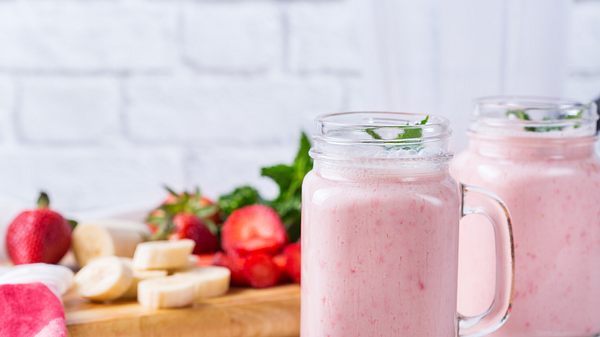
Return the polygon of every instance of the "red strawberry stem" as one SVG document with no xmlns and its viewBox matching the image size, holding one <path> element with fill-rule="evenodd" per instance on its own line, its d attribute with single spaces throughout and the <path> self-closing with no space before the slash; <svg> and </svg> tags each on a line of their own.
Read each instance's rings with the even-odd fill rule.
<svg viewBox="0 0 600 337">
<path fill-rule="evenodd" d="M 43 209 L 45 209 L 49 208 L 50 204 L 50 202 L 49 197 L 47 193 L 43 191 L 41 191 L 40 194 L 39 199 L 38 197 L 37 204 L 38 208 Z"/>
</svg>

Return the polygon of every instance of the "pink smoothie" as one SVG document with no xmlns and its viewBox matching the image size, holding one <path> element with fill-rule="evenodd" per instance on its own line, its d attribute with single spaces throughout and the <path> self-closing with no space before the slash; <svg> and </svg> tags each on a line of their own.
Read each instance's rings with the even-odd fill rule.
<svg viewBox="0 0 600 337">
<path fill-rule="evenodd" d="M 458 246 L 458 226 L 460 214 L 458 184 L 444 170 L 422 175 L 396 173 L 380 174 L 355 168 L 325 168 L 318 164 L 304 180 L 303 190 L 302 239 L 302 337 L 385 337 L 400 336 L 423 337 L 455 337 L 457 332 L 456 301 Z"/>
<path fill-rule="evenodd" d="M 450 170 L 459 181 L 483 187 L 496 193 L 505 201 L 512 215 L 516 263 L 516 282 L 512 314 L 505 326 L 490 336 L 499 337 L 589 337 L 600 333 L 600 166 L 594 152 L 594 136 L 574 139 L 488 137 L 483 138 L 471 133 L 470 149 L 456 157 Z M 488 305 L 493 292 L 493 242 L 488 226 L 467 217 L 460 244 L 459 308 L 467 314 L 480 311 Z"/>
</svg>

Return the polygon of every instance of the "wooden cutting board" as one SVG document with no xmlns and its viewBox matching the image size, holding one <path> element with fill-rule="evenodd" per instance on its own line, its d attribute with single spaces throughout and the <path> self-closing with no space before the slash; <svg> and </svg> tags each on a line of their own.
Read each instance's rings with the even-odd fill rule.
<svg viewBox="0 0 600 337">
<path fill-rule="evenodd" d="M 276 337 L 299 336 L 300 316 L 300 291 L 298 285 L 287 285 L 266 289 L 233 289 L 225 296 L 208 300 L 193 307 L 181 309 L 157 310 L 144 309 L 135 302 L 128 302 L 108 304 L 91 304 L 73 294 L 67 294 L 64 301 L 68 329 L 71 337 L 164 337 L 185 337 L 192 336 L 215 337 L 236 337 L 255 336 Z"/>
</svg>

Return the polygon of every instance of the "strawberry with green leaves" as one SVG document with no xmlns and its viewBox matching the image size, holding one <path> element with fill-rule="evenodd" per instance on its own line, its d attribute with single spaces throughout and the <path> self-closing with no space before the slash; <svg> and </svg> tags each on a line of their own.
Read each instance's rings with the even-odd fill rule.
<svg viewBox="0 0 600 337">
<path fill-rule="evenodd" d="M 66 219 L 60 214 L 48 208 L 50 204 L 48 195 L 42 191 L 37 203 L 38 208 L 24 211 L 17 216 L 10 224 L 7 230 L 6 239 L 6 246 L 9 257 L 14 264 L 45 263 L 56 264 L 63 258 L 70 248 L 72 227 L 73 223 Z"/>
<path fill-rule="evenodd" d="M 217 222 L 220 216 L 218 206 L 207 198 L 202 196 L 199 189 L 192 193 L 185 192 L 178 193 L 167 187 L 169 195 L 163 204 L 149 214 L 146 220 L 148 226 L 153 234 L 151 239 L 158 240 L 168 240 L 191 239 L 196 243 L 193 254 L 202 254 L 214 252 L 219 249 L 218 231 Z"/>
</svg>

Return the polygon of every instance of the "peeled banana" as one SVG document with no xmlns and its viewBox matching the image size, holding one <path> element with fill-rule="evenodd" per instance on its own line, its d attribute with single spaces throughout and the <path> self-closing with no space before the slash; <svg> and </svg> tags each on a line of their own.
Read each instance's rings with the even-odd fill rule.
<svg viewBox="0 0 600 337">
<path fill-rule="evenodd" d="M 116 299 L 122 296 L 128 290 L 132 283 L 133 279 L 133 272 L 131 268 L 119 258 L 114 256 L 106 256 L 97 258 L 92 260 L 75 275 L 74 279 L 79 295 L 84 298 L 94 301 L 108 301 Z"/>
<path fill-rule="evenodd" d="M 158 241 L 146 242 L 138 244 L 133 257 L 133 267 L 137 270 L 152 270 L 156 269 L 163 270 L 168 269 L 168 270 L 184 268 L 189 265 L 189 260 L 188 256 L 192 253 L 195 244 L 193 240 L 185 239 L 174 241 Z"/>
<path fill-rule="evenodd" d="M 145 240 L 149 234 L 145 225 L 140 223 L 117 220 L 101 220 L 95 221 L 80 222 L 74 230 L 72 236 L 72 246 L 75 257 L 80 266 L 86 266 L 92 259 L 103 256 L 109 256 L 132 257 L 137 245 Z"/>
</svg>

